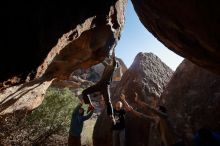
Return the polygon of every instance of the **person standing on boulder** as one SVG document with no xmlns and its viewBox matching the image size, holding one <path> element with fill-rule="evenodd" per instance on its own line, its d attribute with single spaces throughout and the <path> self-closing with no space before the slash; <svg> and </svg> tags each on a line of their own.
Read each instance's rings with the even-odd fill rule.
<svg viewBox="0 0 220 146">
<path fill-rule="evenodd" d="M 110 84 L 112 80 L 113 74 L 118 64 L 116 60 L 115 54 L 113 49 L 112 57 L 106 58 L 106 60 L 102 62 L 105 67 L 104 71 L 103 72 L 102 76 L 99 82 L 98 82 L 94 85 L 84 90 L 83 89 L 82 96 L 81 94 L 83 100 L 85 104 L 89 104 L 89 110 L 94 109 L 94 107 L 92 104 L 92 102 L 89 96 L 89 94 L 91 94 L 95 92 L 99 92 L 103 95 L 105 102 L 106 107 L 107 105 L 107 113 L 113 122 L 114 121 L 113 110 L 113 109 L 110 96 Z"/>
<path fill-rule="evenodd" d="M 72 117 L 70 126 L 68 142 L 68 146 L 81 146 L 81 134 L 83 127 L 84 121 L 88 120 L 92 115 L 94 110 L 91 110 L 85 117 L 84 114 L 84 109 L 82 107 L 83 102 L 82 104 L 82 102 L 78 104 L 74 110 L 72 114 Z"/>
</svg>

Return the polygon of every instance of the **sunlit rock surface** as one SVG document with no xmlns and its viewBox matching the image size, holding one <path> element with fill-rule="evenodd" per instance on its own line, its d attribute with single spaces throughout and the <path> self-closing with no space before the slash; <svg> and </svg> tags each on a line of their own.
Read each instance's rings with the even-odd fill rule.
<svg viewBox="0 0 220 146">
<path fill-rule="evenodd" d="M 115 90 L 112 93 L 112 98 L 115 103 L 118 100 L 121 93 L 124 93 L 128 102 L 136 109 L 139 111 L 146 113 L 146 111 L 142 111 L 134 102 L 134 92 L 138 92 L 140 100 L 144 101 L 153 106 L 157 104 L 158 100 L 166 85 L 169 81 L 173 73 L 173 71 L 166 65 L 155 55 L 151 53 L 139 53 L 135 58 L 133 63 L 123 76 L 120 82 L 116 86 Z M 150 125 L 150 123 L 148 122 L 133 116 L 132 114 L 128 114 L 126 121 L 126 133 L 127 137 L 126 138 L 127 146 L 139 146 L 148 145 Z M 110 146 L 112 145 L 111 124 L 110 120 L 107 115 L 105 110 L 99 117 L 95 126 L 94 133 L 93 137 L 95 146 L 104 146 L 102 145 Z"/>
</svg>

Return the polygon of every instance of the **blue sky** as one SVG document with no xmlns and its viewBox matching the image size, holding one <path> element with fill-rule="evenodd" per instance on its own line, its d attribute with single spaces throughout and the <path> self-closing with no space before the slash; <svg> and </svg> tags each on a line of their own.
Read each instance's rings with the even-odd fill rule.
<svg viewBox="0 0 220 146">
<path fill-rule="evenodd" d="M 134 59 L 136 55 L 140 52 L 151 52 L 158 56 L 159 58 L 173 70 L 175 70 L 182 61 L 184 59 L 168 49 L 161 43 L 143 26 L 135 12 L 130 0 L 128 0 L 127 8 L 126 11 L 125 16 L 126 14 L 125 21 L 125 25 L 121 35 L 121 38 L 118 43 L 116 47 L 116 56 L 122 59 L 127 66 L 128 67 L 130 66 Z"/>
</svg>

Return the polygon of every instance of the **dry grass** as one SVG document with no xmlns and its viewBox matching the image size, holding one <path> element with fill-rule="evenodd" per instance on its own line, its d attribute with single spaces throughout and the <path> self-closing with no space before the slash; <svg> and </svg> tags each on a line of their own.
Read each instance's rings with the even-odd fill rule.
<svg viewBox="0 0 220 146">
<path fill-rule="evenodd" d="M 90 118 L 89 120 L 85 121 L 83 130 L 81 136 L 81 141 L 83 146 L 93 146 L 93 142 L 92 138 L 94 126 L 96 121 L 96 118 Z"/>
</svg>

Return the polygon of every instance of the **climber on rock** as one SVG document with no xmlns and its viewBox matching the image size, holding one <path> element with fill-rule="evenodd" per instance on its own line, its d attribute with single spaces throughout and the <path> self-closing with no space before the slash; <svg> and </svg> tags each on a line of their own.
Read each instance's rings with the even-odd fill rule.
<svg viewBox="0 0 220 146">
<path fill-rule="evenodd" d="M 107 108 L 107 114 L 110 116 L 111 120 L 114 120 L 113 111 L 112 102 L 111 104 L 110 89 L 110 84 L 112 80 L 113 74 L 115 70 L 118 65 L 118 63 L 115 56 L 114 49 L 112 55 L 108 58 L 105 59 L 102 63 L 105 67 L 105 68 L 102 75 L 101 79 L 94 85 L 84 90 L 83 91 L 81 96 L 84 101 L 85 104 L 89 104 L 89 110 L 94 109 L 94 107 L 90 98 L 89 95 L 95 92 L 99 92 L 103 95 L 105 102 L 105 104 Z"/>
</svg>

